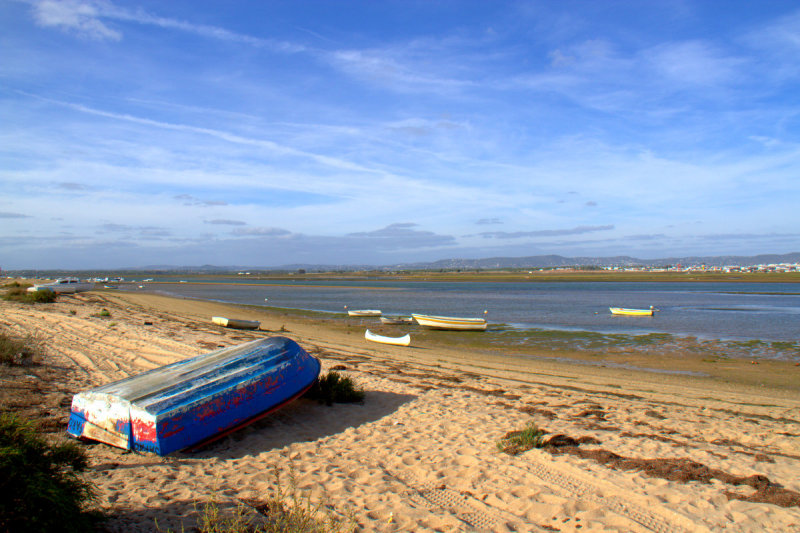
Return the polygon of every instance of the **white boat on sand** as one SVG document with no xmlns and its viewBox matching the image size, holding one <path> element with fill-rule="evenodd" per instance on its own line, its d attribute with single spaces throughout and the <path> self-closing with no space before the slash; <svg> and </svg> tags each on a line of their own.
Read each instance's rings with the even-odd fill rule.
<svg viewBox="0 0 800 533">
<path fill-rule="evenodd" d="M 365 339 L 375 342 L 386 344 L 402 346 L 409 346 L 411 338 L 409 333 L 401 337 L 392 337 L 384 336 L 373 333 L 367 329 L 365 333 Z"/>
<path fill-rule="evenodd" d="M 417 314 L 411 314 L 419 325 L 431 328 L 441 329 L 462 330 L 486 330 L 487 326 L 486 320 L 482 318 L 469 318 L 453 317 L 437 316 Z"/>
<path fill-rule="evenodd" d="M 33 292 L 41 290 L 46 290 L 54 292 L 57 294 L 84 292 L 94 289 L 95 285 L 93 282 L 83 282 L 73 278 L 66 278 L 62 279 L 59 279 L 52 283 L 34 285 L 34 286 L 27 289 L 27 292 Z"/>
<path fill-rule="evenodd" d="M 212 322 L 218 325 L 225 327 L 237 329 L 258 329 L 260 325 L 259 321 L 240 319 L 213 316 L 212 318 Z"/>
<path fill-rule="evenodd" d="M 381 311 L 372 309 L 367 309 L 363 310 L 348 310 L 348 315 L 354 317 L 377 317 L 381 316 Z"/>
</svg>

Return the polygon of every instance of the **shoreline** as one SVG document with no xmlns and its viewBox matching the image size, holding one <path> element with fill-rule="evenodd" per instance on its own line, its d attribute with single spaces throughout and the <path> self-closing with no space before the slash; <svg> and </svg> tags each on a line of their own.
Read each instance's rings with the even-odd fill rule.
<svg viewBox="0 0 800 533">
<path fill-rule="evenodd" d="M 564 371 L 571 371 L 575 365 L 623 372 L 703 378 L 744 386 L 781 388 L 800 394 L 800 362 L 786 359 L 753 359 L 744 355 L 730 356 L 723 352 L 726 347 L 720 342 L 702 343 L 691 337 L 684 339 L 668 334 L 653 334 L 654 337 L 669 336 L 673 341 L 668 348 L 648 351 L 646 346 L 622 346 L 609 341 L 609 345 L 583 349 L 558 348 L 556 339 L 545 339 L 532 346 L 486 343 L 486 332 L 471 332 L 439 331 L 417 328 L 412 333 L 412 346 L 447 351 L 456 350 L 479 353 L 488 358 L 497 358 L 498 364 L 504 364 L 509 359 L 519 360 L 519 365 L 536 364 L 551 364 L 565 367 Z M 301 309 L 283 308 L 178 297 L 150 293 L 102 291 L 102 294 L 134 302 L 149 296 L 160 298 L 161 305 L 182 313 L 190 312 L 189 307 L 201 308 L 199 304 L 219 306 L 207 309 L 208 318 L 198 312 L 191 315 L 200 320 L 210 320 L 210 314 L 238 313 L 237 317 L 274 324 L 282 320 L 304 321 L 331 332 L 344 332 L 348 335 L 362 333 L 367 327 L 375 333 L 391 336 L 403 335 L 408 329 L 382 325 L 369 318 L 364 319 Z M 178 305 L 180 301 L 196 302 L 190 306 Z"/>
<path fill-rule="evenodd" d="M 317 319 L 214 302 L 108 291 L 60 297 L 56 303 L 32 306 L 2 302 L 2 329 L 18 333 L 35 332 L 42 337 L 54 370 L 63 369 L 52 384 L 41 378 L 40 396 L 50 417 L 67 418 L 71 394 L 199 353 L 269 335 L 288 335 L 323 362 L 323 371 L 339 368 L 367 390 L 365 404 L 324 406 L 303 399 L 195 454 L 179 453 L 164 457 L 128 453 L 102 444 L 87 445 L 91 466 L 89 477 L 99 488 L 101 508 L 112 515 L 108 531 L 151 531 L 155 519 L 161 528 L 190 529 L 197 514 L 196 503 L 216 495 L 227 510 L 242 499 L 255 498 L 269 490 L 272 466 L 294 472 L 298 487 L 341 513 L 351 512 L 362 531 L 643 531 L 790 530 L 800 528 L 800 507 L 742 500 L 757 497 L 757 490 L 725 482 L 667 480 L 639 471 L 618 470 L 583 456 L 555 455 L 536 448 L 514 457 L 498 452 L 496 444 L 506 434 L 533 422 L 550 434 L 596 439 L 599 444 L 582 444 L 576 449 L 665 462 L 683 458 L 735 476 L 762 475 L 788 491 L 800 492 L 800 392 L 787 382 L 798 369 L 777 363 L 716 362 L 714 377 L 677 376 L 624 369 L 567 364 L 545 357 L 534 360 L 439 343 L 414 343 L 408 348 L 366 342 L 362 322 L 333 325 Z M 261 320 L 261 331 L 231 330 L 212 325 L 211 315 Z M 745 371 L 752 373 L 746 380 L 729 379 Z M 111 317 L 95 316 L 106 308 Z"/>
</svg>

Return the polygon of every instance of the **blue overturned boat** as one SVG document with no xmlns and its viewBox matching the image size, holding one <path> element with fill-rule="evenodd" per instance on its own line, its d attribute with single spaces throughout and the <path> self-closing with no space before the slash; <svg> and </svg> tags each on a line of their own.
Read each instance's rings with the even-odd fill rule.
<svg viewBox="0 0 800 533">
<path fill-rule="evenodd" d="M 158 368 L 112 383 L 77 394 L 73 397 L 68 433 L 81 439 L 98 441 L 129 450 L 153 452 L 162 455 L 190 447 L 197 447 L 229 433 L 262 417 L 301 396 L 316 380 L 320 371 L 320 362 L 292 340 L 284 337 L 272 337 L 225 348 Z"/>
</svg>

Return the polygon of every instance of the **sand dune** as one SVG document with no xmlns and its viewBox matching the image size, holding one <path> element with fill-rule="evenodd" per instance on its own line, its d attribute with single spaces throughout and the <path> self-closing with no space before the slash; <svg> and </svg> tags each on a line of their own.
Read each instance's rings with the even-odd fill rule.
<svg viewBox="0 0 800 533">
<path fill-rule="evenodd" d="M 89 476 L 100 490 L 100 505 L 111 514 L 110 531 L 153 531 L 155 520 L 163 530 L 191 529 L 197 516 L 196 503 L 214 496 L 228 509 L 242 499 L 258 499 L 274 485 L 273 469 L 295 477 L 297 486 L 340 512 L 351 513 L 362 531 L 800 531 L 800 507 L 773 504 L 778 493 L 790 498 L 800 491 L 800 400 L 797 390 L 735 386 L 714 380 L 534 361 L 419 346 L 409 348 L 371 344 L 358 335 L 326 329 L 300 319 L 214 303 L 179 300 L 140 294 L 89 293 L 60 297 L 57 303 L 33 307 L 3 302 L 0 329 L 17 333 L 33 332 L 45 342 L 52 362 L 66 369 L 57 388 L 71 394 L 207 351 L 282 331 L 322 360 L 324 371 L 340 367 L 368 391 L 364 404 L 326 406 L 302 399 L 252 425 L 197 452 L 161 457 L 130 453 L 101 444 L 86 445 L 92 466 Z M 499 452 L 496 444 L 508 431 L 521 429 L 533 421 L 552 435 L 593 438 L 597 443 L 579 445 L 581 451 L 605 452 L 638 460 L 686 459 L 711 471 L 743 477 L 760 475 L 774 484 L 760 496 L 756 488 L 715 478 L 697 481 L 675 465 L 675 480 L 649 476 L 647 471 L 617 469 L 586 456 L 535 449 L 514 456 Z M 239 318 L 262 320 L 262 330 L 249 332 L 228 330 L 210 324 L 210 316 L 234 314 Z M 107 308 L 111 317 L 93 316 Z"/>
</svg>

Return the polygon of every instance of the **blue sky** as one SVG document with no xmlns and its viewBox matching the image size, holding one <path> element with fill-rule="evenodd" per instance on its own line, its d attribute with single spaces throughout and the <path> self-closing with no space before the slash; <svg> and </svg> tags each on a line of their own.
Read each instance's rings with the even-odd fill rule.
<svg viewBox="0 0 800 533">
<path fill-rule="evenodd" d="M 0 1 L 0 268 L 104 268 L 170 265 L 390 264 L 441 259 L 551 254 L 593 256 L 626 254 L 646 258 L 693 255 L 741 255 L 800 252 L 800 4 L 794 1 L 364 1 Z"/>
</svg>

